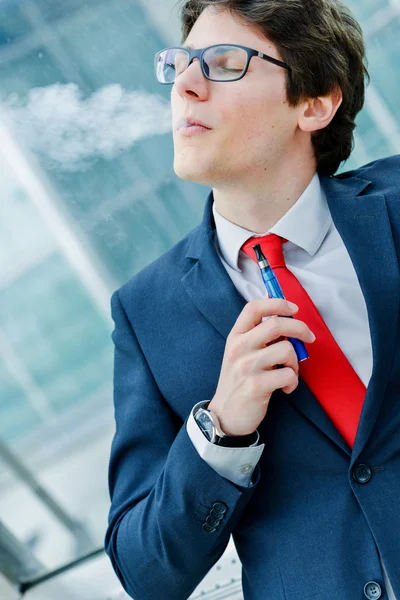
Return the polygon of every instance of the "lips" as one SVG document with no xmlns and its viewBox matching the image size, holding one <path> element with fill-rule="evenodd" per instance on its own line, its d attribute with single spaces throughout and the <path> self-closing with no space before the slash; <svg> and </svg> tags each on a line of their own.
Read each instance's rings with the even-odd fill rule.
<svg viewBox="0 0 400 600">
<path fill-rule="evenodd" d="M 187 118 L 183 118 L 178 121 L 177 129 L 179 129 L 183 127 L 187 127 L 191 125 L 198 125 L 204 127 L 208 129 L 212 129 L 208 124 L 198 119 L 196 119 L 189 117 L 185 117 Z"/>
</svg>

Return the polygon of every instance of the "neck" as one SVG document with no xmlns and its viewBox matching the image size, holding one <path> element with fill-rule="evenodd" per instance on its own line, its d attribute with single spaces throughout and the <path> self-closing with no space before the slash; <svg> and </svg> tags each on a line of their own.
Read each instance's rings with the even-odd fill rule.
<svg viewBox="0 0 400 600">
<path fill-rule="evenodd" d="M 225 218 L 233 223 L 250 231 L 260 234 L 265 233 L 273 227 L 296 202 L 308 186 L 316 171 L 314 163 L 308 168 L 302 169 L 289 175 L 286 169 L 267 178 L 261 182 L 255 183 L 247 182 L 242 186 L 236 180 L 233 186 L 223 183 L 212 189 L 216 210 Z"/>
</svg>

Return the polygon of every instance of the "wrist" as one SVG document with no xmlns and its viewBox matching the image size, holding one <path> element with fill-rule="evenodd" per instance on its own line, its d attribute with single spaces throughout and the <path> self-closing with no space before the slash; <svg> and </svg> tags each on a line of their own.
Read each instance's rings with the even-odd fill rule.
<svg viewBox="0 0 400 600">
<path fill-rule="evenodd" d="M 242 438 L 246 438 L 250 439 L 251 435 L 254 438 L 256 434 L 257 430 L 256 428 L 253 432 L 240 434 L 233 432 L 226 426 L 223 419 L 218 411 L 212 403 L 214 401 L 211 401 L 203 407 L 212 412 L 217 418 L 219 423 L 220 428 L 224 434 L 228 437 Z"/>
<path fill-rule="evenodd" d="M 219 419 L 215 411 L 209 409 L 211 402 L 205 402 L 200 404 L 194 414 L 194 418 L 202 432 L 210 442 L 219 446 L 244 448 L 258 445 L 259 441 L 259 434 L 257 430 L 250 434 L 239 435 L 233 434 L 227 434 L 222 428 L 219 422 Z"/>
</svg>

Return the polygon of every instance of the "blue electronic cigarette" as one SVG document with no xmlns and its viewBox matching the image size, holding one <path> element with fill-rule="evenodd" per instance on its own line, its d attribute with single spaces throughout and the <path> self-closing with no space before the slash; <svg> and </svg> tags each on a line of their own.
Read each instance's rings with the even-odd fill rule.
<svg viewBox="0 0 400 600">
<path fill-rule="evenodd" d="M 252 247 L 256 254 L 257 260 L 266 289 L 270 298 L 285 298 L 278 280 L 275 275 L 273 270 L 263 252 L 260 245 L 258 244 Z M 303 361 L 309 358 L 306 348 L 303 342 L 296 338 L 287 337 L 288 339 L 293 345 L 299 362 Z M 293 316 L 289 317 L 293 319 Z"/>
</svg>

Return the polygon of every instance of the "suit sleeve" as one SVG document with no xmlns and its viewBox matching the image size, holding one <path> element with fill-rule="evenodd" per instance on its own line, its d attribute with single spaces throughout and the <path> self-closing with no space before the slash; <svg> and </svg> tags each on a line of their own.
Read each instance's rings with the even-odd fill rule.
<svg viewBox="0 0 400 600">
<path fill-rule="evenodd" d="M 114 344 L 114 409 L 116 428 L 111 448 L 108 477 L 111 502 L 105 539 L 105 548 L 117 576 L 126 592 L 137 600 L 186 600 L 221 556 L 226 548 L 233 530 L 260 481 L 260 465 L 255 466 L 252 488 L 240 486 L 220 475 L 200 457 L 187 433 L 186 426 L 189 414 L 184 423 L 173 412 L 160 392 L 121 302 L 119 292 L 115 291 L 111 299 L 111 311 L 115 326 L 112 336 Z"/>
</svg>

